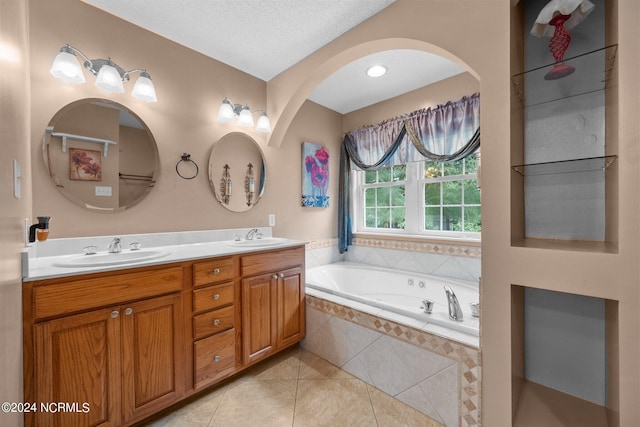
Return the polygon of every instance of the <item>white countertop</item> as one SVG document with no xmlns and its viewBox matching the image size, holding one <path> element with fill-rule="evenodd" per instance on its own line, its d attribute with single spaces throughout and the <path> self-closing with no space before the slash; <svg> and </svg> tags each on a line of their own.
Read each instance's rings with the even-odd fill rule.
<svg viewBox="0 0 640 427">
<path fill-rule="evenodd" d="M 137 253 L 152 251 L 161 251 L 163 256 L 145 260 L 112 265 L 60 267 L 56 265 L 81 257 L 89 257 L 93 255 L 83 255 L 83 248 L 90 245 L 98 246 L 98 255 L 106 254 L 105 242 L 114 238 L 104 236 L 88 238 L 55 239 L 45 242 L 39 242 L 23 251 L 23 282 L 100 272 L 120 270 L 192 260 L 299 246 L 306 242 L 289 239 L 278 239 L 277 244 L 261 246 L 240 246 L 248 229 L 235 229 L 233 230 L 217 230 L 209 232 L 193 232 L 165 233 L 121 236 L 122 242 L 122 253 L 130 252 L 129 244 L 133 242 L 142 242 L 142 249 L 135 251 Z M 259 228 L 263 234 L 264 244 L 271 238 L 271 228 Z M 234 236 L 242 236 L 241 242 L 233 241 Z M 213 241 L 202 241 L 210 238 Z"/>
</svg>

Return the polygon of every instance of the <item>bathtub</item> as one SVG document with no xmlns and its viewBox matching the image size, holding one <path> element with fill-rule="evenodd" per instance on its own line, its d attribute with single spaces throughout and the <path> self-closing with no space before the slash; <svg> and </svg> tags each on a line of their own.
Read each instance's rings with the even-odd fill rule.
<svg viewBox="0 0 640 427">
<path fill-rule="evenodd" d="M 479 288 L 477 283 L 405 271 L 377 267 L 369 265 L 350 262 L 340 262 L 306 269 L 307 294 L 341 303 L 376 316 L 399 322 L 450 339 L 478 347 L 479 335 L 479 318 L 472 316 L 469 303 L 479 303 Z M 455 321 L 449 318 L 447 300 L 443 285 L 450 285 L 457 297 L 463 312 L 463 321 Z M 424 299 L 435 301 L 431 315 L 425 313 L 421 306 Z"/>
</svg>

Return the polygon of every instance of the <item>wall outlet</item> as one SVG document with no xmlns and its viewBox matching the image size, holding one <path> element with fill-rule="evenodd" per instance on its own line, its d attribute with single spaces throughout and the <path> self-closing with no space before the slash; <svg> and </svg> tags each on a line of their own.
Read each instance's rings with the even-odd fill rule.
<svg viewBox="0 0 640 427">
<path fill-rule="evenodd" d="M 96 186 L 95 189 L 95 195 L 98 196 L 112 196 L 112 187 L 106 186 Z"/>
<path fill-rule="evenodd" d="M 275 214 L 269 214 L 268 218 L 268 222 L 270 227 L 274 227 L 275 225 Z"/>
</svg>

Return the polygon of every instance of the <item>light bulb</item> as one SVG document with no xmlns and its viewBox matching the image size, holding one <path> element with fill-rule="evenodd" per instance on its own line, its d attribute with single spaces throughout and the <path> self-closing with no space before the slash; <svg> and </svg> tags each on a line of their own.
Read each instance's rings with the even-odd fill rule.
<svg viewBox="0 0 640 427">
<path fill-rule="evenodd" d="M 61 50 L 55 58 L 50 70 L 51 74 L 57 78 L 67 82 L 79 84 L 86 82 L 80 65 L 75 54 L 67 50 Z"/>
<path fill-rule="evenodd" d="M 234 114 L 233 107 L 230 102 L 228 98 L 225 98 L 219 109 L 218 114 L 218 121 L 223 122 L 231 122 L 234 118 Z"/>
<path fill-rule="evenodd" d="M 101 88 L 106 91 L 114 93 L 124 93 L 124 88 L 121 75 L 116 68 L 107 64 L 101 66 L 96 79 L 95 85 Z"/>
<path fill-rule="evenodd" d="M 266 113 L 267 112 L 263 112 L 259 118 L 256 126 L 256 130 L 260 132 L 271 132 L 271 128 L 270 121 Z"/>
<path fill-rule="evenodd" d="M 147 102 L 157 102 L 157 99 L 154 86 L 152 82 L 148 73 L 142 72 L 139 78 L 137 79 L 132 91 L 132 96 Z"/>
<path fill-rule="evenodd" d="M 244 127 L 253 127 L 253 120 L 252 115 L 248 106 L 249 105 L 245 105 L 239 115 L 238 120 L 238 125 Z"/>
</svg>

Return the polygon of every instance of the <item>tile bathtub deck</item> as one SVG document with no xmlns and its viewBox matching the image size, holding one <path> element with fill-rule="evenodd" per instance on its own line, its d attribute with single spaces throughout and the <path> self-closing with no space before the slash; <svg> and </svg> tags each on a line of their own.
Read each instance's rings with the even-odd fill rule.
<svg viewBox="0 0 640 427">
<path fill-rule="evenodd" d="M 139 425 L 147 427 L 247 427 L 251 426 L 268 427 L 326 427 L 342 426 L 383 427 L 444 427 L 439 423 L 394 399 L 309 352 L 297 346 L 263 362 L 206 393 L 171 411 Z"/>
</svg>

